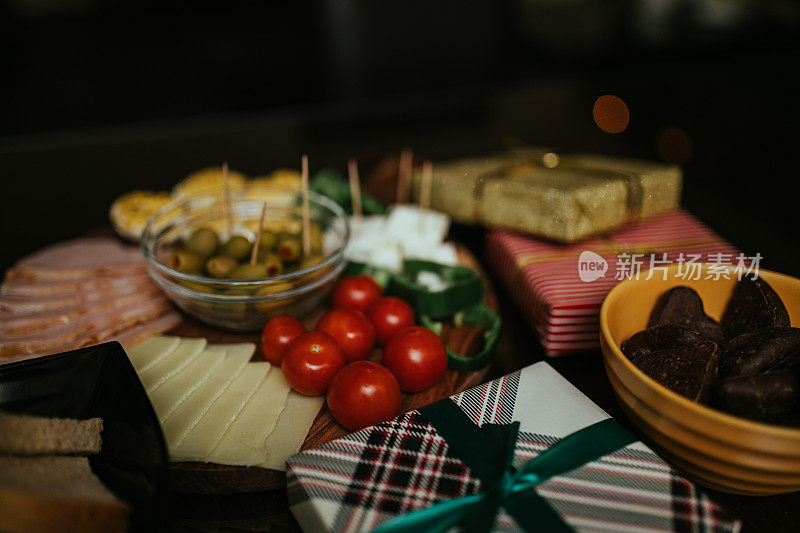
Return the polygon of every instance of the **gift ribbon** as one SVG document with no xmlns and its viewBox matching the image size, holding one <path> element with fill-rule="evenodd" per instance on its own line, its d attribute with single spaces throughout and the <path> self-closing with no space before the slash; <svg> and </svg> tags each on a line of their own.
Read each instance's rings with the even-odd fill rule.
<svg viewBox="0 0 800 533">
<path fill-rule="evenodd" d="M 631 244 L 621 243 L 608 239 L 596 245 L 572 246 L 568 249 L 536 253 L 523 256 L 516 261 L 516 266 L 520 270 L 533 263 L 575 258 L 576 260 L 582 251 L 589 250 L 599 254 L 611 254 L 615 255 L 626 254 L 632 255 L 634 254 L 647 256 L 653 253 L 662 253 L 683 250 L 690 247 L 719 245 L 726 244 L 723 240 L 717 237 L 706 237 L 704 238 L 686 239 L 673 241 L 655 242 L 649 242 L 638 244 Z"/>
<path fill-rule="evenodd" d="M 519 469 L 513 467 L 514 450 L 520 423 L 475 425 L 451 399 L 447 399 L 419 409 L 459 458 L 481 482 L 484 492 L 452 499 L 390 520 L 376 529 L 376 533 L 396 533 L 443 532 L 458 526 L 461 531 L 474 533 L 490 531 L 499 511 L 502 507 L 527 531 L 537 530 L 559 532 L 573 531 L 535 488 L 552 477 L 566 473 L 635 442 L 636 438 L 612 419 L 607 419 L 584 428 L 562 439 Z"/>
</svg>

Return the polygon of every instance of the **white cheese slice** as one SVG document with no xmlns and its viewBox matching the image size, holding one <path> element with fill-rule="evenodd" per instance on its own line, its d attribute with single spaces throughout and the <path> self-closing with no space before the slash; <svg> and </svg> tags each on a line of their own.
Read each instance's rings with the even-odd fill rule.
<svg viewBox="0 0 800 533">
<path fill-rule="evenodd" d="M 204 350 L 207 344 L 206 340 L 202 338 L 182 338 L 177 348 L 165 357 L 139 374 L 140 379 L 146 390 L 149 395 L 167 380 L 185 367 Z"/>
<path fill-rule="evenodd" d="M 312 425 L 324 402 L 323 396 L 306 396 L 291 390 L 287 398 L 286 405 L 279 417 L 275 428 L 267 438 L 265 444 L 267 456 L 265 461 L 257 466 L 269 469 L 284 471 L 286 459 L 299 451 Z"/>
<path fill-rule="evenodd" d="M 183 440 L 179 442 L 171 452 L 173 460 L 205 460 L 220 440 L 239 413 L 264 380 L 270 370 L 270 364 L 266 362 L 249 363 L 230 385 L 214 402 L 199 421 Z"/>
<path fill-rule="evenodd" d="M 137 372 L 141 373 L 152 365 L 168 355 L 176 349 L 180 342 L 180 338 L 175 336 L 155 336 L 147 339 L 135 345 L 127 351 L 130 360 Z"/>
<path fill-rule="evenodd" d="M 162 429 L 170 451 L 174 450 L 176 446 L 195 426 L 214 402 L 242 371 L 249 361 L 255 346 L 251 345 L 252 349 L 248 351 L 242 351 L 232 350 L 233 353 L 227 353 L 222 363 L 216 368 L 211 376 L 187 397 L 169 414 L 161 421 Z"/>
<path fill-rule="evenodd" d="M 206 461 L 221 464 L 251 466 L 264 462 L 266 458 L 266 440 L 275 427 L 280 414 L 284 409 L 291 388 L 278 367 L 268 373 L 267 377 L 247 403 L 207 459 Z"/>
<path fill-rule="evenodd" d="M 206 381 L 209 377 L 225 359 L 226 352 L 223 348 L 209 346 L 188 365 L 178 373 L 170 378 L 148 396 L 160 421 L 162 421 L 173 412 L 184 399 Z"/>
</svg>

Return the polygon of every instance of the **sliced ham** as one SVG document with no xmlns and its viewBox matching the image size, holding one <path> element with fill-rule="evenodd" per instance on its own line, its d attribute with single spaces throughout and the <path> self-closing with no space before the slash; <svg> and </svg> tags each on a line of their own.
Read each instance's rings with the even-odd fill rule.
<svg viewBox="0 0 800 533">
<path fill-rule="evenodd" d="M 153 282 L 146 273 L 128 276 L 106 276 L 76 281 L 48 281 L 36 282 L 8 279 L 0 286 L 0 297 L 24 298 L 46 296 L 58 296 L 87 291 L 97 291 L 109 289 L 119 289 L 135 287 L 140 288 L 151 286 Z"/>
<path fill-rule="evenodd" d="M 139 294 L 145 296 L 159 293 L 160 289 L 152 282 L 149 286 L 127 285 L 117 286 L 105 289 L 90 290 L 59 295 L 50 295 L 31 297 L 10 297 L 0 296 L 0 320 L 4 320 L 8 314 L 25 315 L 55 311 L 79 305 L 89 308 L 110 299 L 121 298 L 133 294 Z"/>
<path fill-rule="evenodd" d="M 0 357 L 55 351 L 62 351 L 95 343 L 133 326 L 154 319 L 172 308 L 165 298 L 158 296 L 141 303 L 111 312 L 97 309 L 66 324 L 59 324 L 39 330 L 34 334 L 17 336 L 11 335 L 0 335 Z"/>
<path fill-rule="evenodd" d="M 133 327 L 107 340 L 115 340 L 121 343 L 123 347 L 127 350 L 149 337 L 167 332 L 179 325 L 182 319 L 180 314 L 174 311 L 170 311 L 154 320 Z"/>
<path fill-rule="evenodd" d="M 147 291 L 139 291 L 124 296 L 107 298 L 88 305 L 81 303 L 66 307 L 34 313 L 22 314 L 16 314 L 6 313 L 0 314 L 0 335 L 18 336 L 30 334 L 42 329 L 57 325 L 66 325 L 85 315 L 98 311 L 113 312 L 120 309 L 146 302 L 154 298 L 166 298 L 157 292 Z"/>
<path fill-rule="evenodd" d="M 115 237 L 88 237 L 68 241 L 47 247 L 18 261 L 6 274 L 7 279 L 39 281 L 69 280 L 97 276 L 112 275 L 128 275 L 145 273 L 146 261 L 139 247 L 120 243 Z"/>
<path fill-rule="evenodd" d="M 181 322 L 181 317 L 176 311 L 168 311 L 168 312 L 148 322 L 134 326 L 110 337 L 97 340 L 96 342 L 90 344 L 97 344 L 114 340 L 120 342 L 126 350 L 149 337 L 167 332 L 177 326 Z M 40 357 L 57 353 L 71 349 L 76 349 L 83 346 L 74 346 L 76 347 L 63 350 L 46 351 L 41 353 L 11 356 L 9 357 L 0 357 L 0 365 L 26 359 Z"/>
</svg>

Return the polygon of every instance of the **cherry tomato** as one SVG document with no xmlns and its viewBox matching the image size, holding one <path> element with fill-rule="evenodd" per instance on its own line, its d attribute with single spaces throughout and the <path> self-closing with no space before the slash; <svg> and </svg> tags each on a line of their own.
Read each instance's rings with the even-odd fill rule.
<svg viewBox="0 0 800 533">
<path fill-rule="evenodd" d="M 386 345 L 395 334 L 409 327 L 414 325 L 414 314 L 413 310 L 407 303 L 400 299 L 395 297 L 383 297 L 376 301 L 369 309 L 369 317 L 375 329 L 377 341 L 382 345 Z"/>
<path fill-rule="evenodd" d="M 371 305 L 382 296 L 382 289 L 372 277 L 368 275 L 362 275 L 358 276 L 348 276 L 341 279 L 334 289 L 332 296 L 332 303 L 334 308 L 350 309 L 366 313 Z"/>
<path fill-rule="evenodd" d="M 346 363 L 368 358 L 371 354 L 375 341 L 375 331 L 371 323 L 361 312 L 345 309 L 333 309 L 323 316 L 317 326 L 317 330 L 329 334 L 337 342 L 343 353 Z"/>
<path fill-rule="evenodd" d="M 447 354 L 444 345 L 439 336 L 426 328 L 419 326 L 413 326 L 395 335 L 387 345 L 384 350 L 382 362 L 395 376 L 403 391 L 412 392 L 417 392 L 427 388 L 440 380 L 445 374 L 447 367 Z"/>
<path fill-rule="evenodd" d="M 261 337 L 261 349 L 265 360 L 275 365 L 281 365 L 285 351 L 292 342 L 298 337 L 307 331 L 305 327 L 299 320 L 289 316 L 284 315 L 271 318 L 265 325 Z"/>
<path fill-rule="evenodd" d="M 282 367 L 283 374 L 290 386 L 300 393 L 308 395 L 318 395 L 323 394 L 336 374 L 345 364 L 344 357 L 341 350 L 333 338 L 326 333 L 314 331 L 303 334 L 293 341 L 285 352 Z"/>
<path fill-rule="evenodd" d="M 327 402 L 334 418 L 347 429 L 353 431 L 393 418 L 400 412 L 402 396 L 399 384 L 393 375 L 387 368 L 370 361 L 356 361 L 346 366 L 335 376 L 328 389 Z"/>
</svg>

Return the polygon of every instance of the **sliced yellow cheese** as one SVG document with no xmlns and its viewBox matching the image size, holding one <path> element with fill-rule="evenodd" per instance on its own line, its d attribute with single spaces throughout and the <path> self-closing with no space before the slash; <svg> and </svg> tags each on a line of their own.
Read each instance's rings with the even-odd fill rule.
<svg viewBox="0 0 800 533">
<path fill-rule="evenodd" d="M 171 353 L 177 348 L 180 342 L 180 338 L 173 336 L 155 336 L 147 339 L 139 343 L 127 351 L 130 360 L 137 372 L 140 373 Z"/>
<path fill-rule="evenodd" d="M 195 426 L 214 402 L 241 372 L 250 360 L 251 354 L 246 353 L 227 354 L 223 362 L 205 382 L 180 403 L 178 407 L 161 422 L 162 428 L 169 450 L 174 450 L 176 446 Z"/>
<path fill-rule="evenodd" d="M 214 402 L 199 421 L 183 440 L 177 443 L 171 452 L 173 460 L 205 460 L 220 440 L 250 398 L 264 380 L 270 370 L 270 364 L 265 362 L 249 363 L 230 385 Z"/>
<path fill-rule="evenodd" d="M 204 350 L 207 344 L 206 340 L 202 338 L 183 338 L 176 349 L 146 370 L 140 372 L 139 377 L 146 390 L 149 395 L 168 379 L 179 372 Z"/>
<path fill-rule="evenodd" d="M 231 465 L 251 466 L 264 462 L 266 458 L 266 440 L 275 427 L 280 414 L 284 409 L 291 388 L 279 368 L 274 368 L 249 400 L 222 438 L 207 458 L 207 462 Z"/>
<path fill-rule="evenodd" d="M 322 396 L 307 396 L 291 391 L 288 395 L 285 407 L 279 417 L 276 425 L 265 441 L 266 460 L 256 466 L 269 469 L 284 471 L 286 459 L 299 451 L 314 421 L 322 406 L 324 401 Z"/>
<path fill-rule="evenodd" d="M 223 348 L 209 346 L 178 373 L 170 378 L 148 396 L 160 421 L 162 421 L 174 411 L 183 400 L 204 383 L 225 359 L 226 352 Z"/>
</svg>

